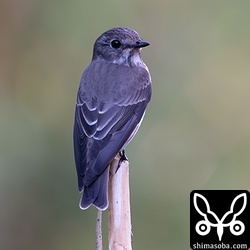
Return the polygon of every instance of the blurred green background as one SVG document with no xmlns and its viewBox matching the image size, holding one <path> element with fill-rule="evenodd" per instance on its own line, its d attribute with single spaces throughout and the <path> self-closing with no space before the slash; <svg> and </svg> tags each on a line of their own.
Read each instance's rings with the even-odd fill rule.
<svg viewBox="0 0 250 250">
<path fill-rule="evenodd" d="M 42 250 L 95 249 L 96 208 L 82 211 L 78 208 L 79 197 L 73 156 L 72 133 L 75 100 L 80 78 L 83 70 L 90 62 L 94 40 L 104 31 L 115 26 L 127 26 L 138 31 L 142 38 L 150 42 L 151 46 L 143 50 L 143 58 L 151 71 L 153 82 L 153 97 L 139 133 L 126 150 L 130 161 L 131 199 L 133 232 L 133 249 L 169 249 L 174 250 L 189 249 L 189 194 L 194 189 L 250 189 L 250 31 L 250 2 L 223 0 L 191 1 L 157 0 L 153 1 L 135 0 L 120 1 L 76 0 L 2 0 L 0 6 L 0 196 L 0 250 Z M 107 214 L 104 214 L 104 243 L 107 250 Z"/>
</svg>

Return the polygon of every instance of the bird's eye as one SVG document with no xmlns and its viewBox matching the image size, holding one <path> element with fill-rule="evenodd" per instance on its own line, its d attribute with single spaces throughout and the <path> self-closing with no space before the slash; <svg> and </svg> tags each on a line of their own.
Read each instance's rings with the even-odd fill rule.
<svg viewBox="0 0 250 250">
<path fill-rule="evenodd" d="M 121 46 L 121 42 L 118 40 L 114 40 L 111 42 L 111 46 L 116 49 L 117 49 Z"/>
</svg>

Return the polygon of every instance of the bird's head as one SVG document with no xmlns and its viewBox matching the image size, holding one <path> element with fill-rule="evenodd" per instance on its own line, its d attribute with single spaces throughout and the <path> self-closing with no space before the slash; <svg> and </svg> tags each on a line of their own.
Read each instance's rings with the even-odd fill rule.
<svg viewBox="0 0 250 250">
<path fill-rule="evenodd" d="M 148 42 L 142 40 L 137 32 L 131 29 L 123 27 L 117 27 L 109 30 L 105 32 L 95 40 L 93 55 L 92 61 L 98 59 L 104 60 L 121 65 L 128 66 L 133 67 L 131 66 L 136 66 L 143 63 L 141 59 L 140 52 L 141 48 L 149 45 Z"/>
</svg>

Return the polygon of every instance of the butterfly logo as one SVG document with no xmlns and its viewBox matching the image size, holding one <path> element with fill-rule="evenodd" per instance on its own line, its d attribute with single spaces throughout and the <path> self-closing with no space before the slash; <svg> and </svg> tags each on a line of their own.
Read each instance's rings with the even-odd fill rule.
<svg viewBox="0 0 250 250">
<path fill-rule="evenodd" d="M 238 194 L 233 200 L 230 207 L 230 210 L 225 213 L 220 220 L 214 212 L 210 210 L 210 206 L 206 198 L 202 195 L 198 193 L 194 193 L 193 200 L 194 206 L 196 210 L 204 219 L 198 222 L 195 227 L 196 232 L 200 235 L 203 236 L 207 235 L 210 231 L 212 226 L 213 227 L 217 228 L 217 234 L 220 242 L 221 242 L 225 227 L 229 227 L 230 231 L 233 235 L 238 236 L 242 234 L 245 230 L 245 226 L 243 222 L 236 218 L 243 212 L 246 207 L 247 203 L 247 197 L 246 193 Z M 239 208 L 240 200 L 243 199 L 243 205 Z M 199 200 L 200 207 L 197 205 Z M 238 203 L 236 208 L 235 204 Z"/>
</svg>

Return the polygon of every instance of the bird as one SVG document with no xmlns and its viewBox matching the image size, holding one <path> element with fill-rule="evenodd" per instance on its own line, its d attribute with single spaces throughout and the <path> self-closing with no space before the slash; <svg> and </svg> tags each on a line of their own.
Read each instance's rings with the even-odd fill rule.
<svg viewBox="0 0 250 250">
<path fill-rule="evenodd" d="M 108 192 L 109 166 L 115 156 L 120 152 L 121 160 L 126 160 L 125 149 L 137 132 L 140 126 L 152 94 L 151 77 L 148 68 L 141 58 L 141 49 L 149 45 L 149 42 L 142 40 L 137 32 L 127 27 L 115 27 L 106 31 L 97 38 L 94 44 L 92 60 L 83 73 L 81 78 L 76 101 L 73 135 L 75 164 L 77 173 L 79 190 L 82 194 L 79 205 L 83 211 L 92 205 L 101 210 L 106 210 L 108 206 Z"/>
</svg>

